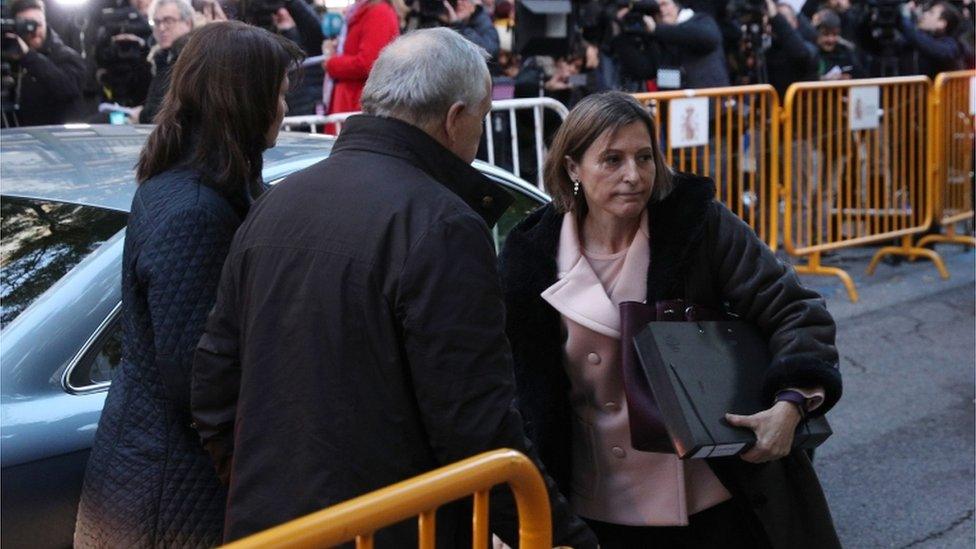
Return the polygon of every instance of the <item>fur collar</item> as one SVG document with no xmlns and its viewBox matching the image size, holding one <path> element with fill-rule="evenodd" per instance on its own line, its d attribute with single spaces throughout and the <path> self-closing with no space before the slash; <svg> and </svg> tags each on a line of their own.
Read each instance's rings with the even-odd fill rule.
<svg viewBox="0 0 976 549">
<path fill-rule="evenodd" d="M 679 172 L 674 174 L 674 190 L 662 200 L 648 204 L 649 228 L 651 244 L 651 264 L 647 275 L 648 301 L 684 297 L 685 273 L 705 230 L 708 213 L 715 194 L 715 183 L 709 178 Z M 507 292 L 518 295 L 537 296 L 556 281 L 556 260 L 562 215 L 549 203 L 534 212 L 513 229 L 507 238 L 505 247 L 500 257 L 500 266 Z"/>
</svg>

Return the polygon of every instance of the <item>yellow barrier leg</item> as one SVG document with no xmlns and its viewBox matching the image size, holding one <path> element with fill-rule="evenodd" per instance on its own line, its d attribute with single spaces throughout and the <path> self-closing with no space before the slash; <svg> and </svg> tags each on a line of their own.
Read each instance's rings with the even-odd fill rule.
<svg viewBox="0 0 976 549">
<path fill-rule="evenodd" d="M 901 246 L 890 246 L 881 248 L 873 257 L 866 271 L 868 275 L 872 275 L 881 259 L 888 255 L 899 255 L 907 257 L 910 260 L 920 257 L 927 258 L 931 260 L 937 269 L 942 279 L 949 279 L 949 274 L 940 255 L 936 252 L 919 246 L 912 246 L 911 240 L 911 236 L 907 235 L 902 238 L 902 242 Z"/>
<path fill-rule="evenodd" d="M 934 243 L 953 243 L 976 248 L 976 237 L 961 235 L 956 234 L 955 225 L 949 225 L 945 235 L 939 234 L 928 235 L 919 240 L 916 247 L 924 247 L 929 244 Z"/>
<path fill-rule="evenodd" d="M 852 278 L 843 269 L 832 267 L 825 267 L 820 264 L 820 253 L 818 252 L 809 256 L 808 265 L 795 265 L 795 271 L 800 274 L 818 275 L 827 276 L 835 276 L 839 278 L 845 287 L 851 302 L 855 303 L 859 300 L 859 296 Z"/>
</svg>

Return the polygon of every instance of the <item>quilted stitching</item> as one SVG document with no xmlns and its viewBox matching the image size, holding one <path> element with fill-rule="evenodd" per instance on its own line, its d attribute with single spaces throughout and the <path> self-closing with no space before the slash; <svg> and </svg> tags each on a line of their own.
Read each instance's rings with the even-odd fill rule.
<svg viewBox="0 0 976 549">
<path fill-rule="evenodd" d="M 199 184 L 191 171 L 173 170 L 142 184 L 136 193 L 127 231 L 123 262 L 123 362 L 114 379 L 100 421 L 88 466 L 75 535 L 76 547 L 205 547 L 217 545 L 220 541 L 226 493 L 195 431 L 189 427 L 189 379 L 193 352 L 215 298 L 221 268 L 240 218 L 217 193 Z"/>
</svg>

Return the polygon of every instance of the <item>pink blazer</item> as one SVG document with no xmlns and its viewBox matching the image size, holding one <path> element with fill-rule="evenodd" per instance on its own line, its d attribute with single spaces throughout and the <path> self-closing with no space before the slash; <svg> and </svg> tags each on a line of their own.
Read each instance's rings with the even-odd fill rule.
<svg viewBox="0 0 976 549">
<path fill-rule="evenodd" d="M 619 360 L 620 332 L 618 305 L 623 300 L 646 300 L 646 276 L 650 259 L 646 212 L 641 226 L 624 259 L 624 265 L 611 295 L 607 294 L 602 283 L 582 253 L 573 214 L 565 214 L 562 224 L 557 261 L 557 281 L 540 295 L 561 314 L 565 333 L 564 362 L 571 384 L 570 400 L 574 410 L 572 437 L 572 503 L 578 515 L 611 523 L 641 526 L 687 525 L 689 515 L 728 500 L 731 496 L 703 460 L 680 461 L 675 455 L 641 452 L 631 448 L 628 418 Z"/>
</svg>

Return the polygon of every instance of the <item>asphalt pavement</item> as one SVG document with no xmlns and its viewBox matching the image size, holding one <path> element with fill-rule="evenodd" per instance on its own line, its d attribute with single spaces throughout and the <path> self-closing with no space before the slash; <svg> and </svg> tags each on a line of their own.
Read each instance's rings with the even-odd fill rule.
<svg viewBox="0 0 976 549">
<path fill-rule="evenodd" d="M 845 268 L 854 278 L 862 298 L 852 305 L 838 280 L 827 277 L 803 276 L 804 283 L 823 293 L 838 324 L 838 345 L 844 382 L 844 396 L 828 417 L 835 433 L 817 452 L 815 462 L 843 545 L 850 548 L 973 548 L 976 543 L 974 512 L 976 437 L 976 379 L 976 253 L 955 245 L 940 245 L 937 249 L 950 271 L 951 279 L 942 281 L 931 262 L 881 264 L 873 277 L 864 273 L 874 249 L 849 250 L 824 259 L 824 264 Z"/>
</svg>

